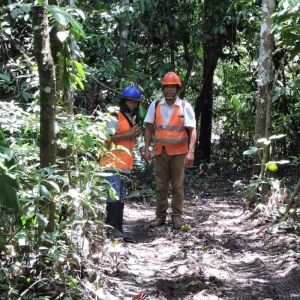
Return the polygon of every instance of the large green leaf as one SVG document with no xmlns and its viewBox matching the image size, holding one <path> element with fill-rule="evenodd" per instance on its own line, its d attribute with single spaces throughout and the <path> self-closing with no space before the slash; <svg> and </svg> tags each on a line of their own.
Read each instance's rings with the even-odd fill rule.
<svg viewBox="0 0 300 300">
<path fill-rule="evenodd" d="M 244 155 L 251 155 L 255 154 L 258 150 L 258 148 L 253 146 L 250 146 L 249 149 L 243 152 Z"/>
<path fill-rule="evenodd" d="M 49 221 L 48 220 L 46 217 L 39 213 L 37 213 L 36 216 L 38 225 L 40 226 L 38 227 L 45 228 L 46 228 Z"/>
<path fill-rule="evenodd" d="M 290 58 L 291 60 L 297 55 L 300 53 L 300 41 L 298 42 L 297 42 L 294 48 L 291 52 Z"/>
<path fill-rule="evenodd" d="M 16 175 L 12 173 L 7 172 L 5 173 L 0 174 L 0 180 L 4 182 L 7 185 L 12 187 L 13 189 L 18 190 L 19 188 L 19 177 Z"/>
<path fill-rule="evenodd" d="M 41 195 L 45 197 L 45 198 L 49 200 L 50 198 L 51 200 L 51 195 L 49 191 L 46 187 L 47 186 L 41 185 L 40 187 L 40 191 Z"/>
<path fill-rule="evenodd" d="M 0 146 L 7 147 L 8 147 L 8 144 L 6 140 L 2 129 L 0 125 Z"/>
<path fill-rule="evenodd" d="M 85 78 L 85 74 L 83 69 L 82 64 L 76 61 L 72 61 L 73 64 L 76 68 L 79 75 L 83 78 Z"/>
<path fill-rule="evenodd" d="M 12 208 L 16 214 L 17 213 L 19 212 L 20 206 L 19 201 L 16 190 L 4 180 L 4 176 L 2 174 L 0 177 L 0 199 L 4 206 L 8 208 Z"/>
<path fill-rule="evenodd" d="M 70 88 L 70 79 L 69 72 L 65 71 L 63 73 L 62 80 L 64 88 L 67 90 Z"/>
<path fill-rule="evenodd" d="M 5 161 L 5 166 L 9 168 L 16 164 L 14 157 L 14 152 L 12 148 L 0 146 L 0 150 L 1 156 L 0 160 L 3 161 Z"/>
<path fill-rule="evenodd" d="M 82 137 L 82 139 L 84 142 L 84 143 L 88 149 L 89 148 L 92 147 L 94 142 L 90 135 L 91 134 L 86 134 L 86 135 Z"/>
<path fill-rule="evenodd" d="M 9 73 L 3 73 L 5 74 L 0 74 L 0 78 L 8 82 L 10 82 L 11 79 L 9 78 L 11 78 Z"/>
<path fill-rule="evenodd" d="M 65 26 L 69 24 L 67 23 L 70 23 L 74 30 L 80 34 L 80 36 L 85 37 L 85 34 L 81 25 L 73 16 L 61 8 L 57 6 L 51 5 L 47 5 L 47 7 L 48 9 L 56 20 L 58 22 L 62 25 Z"/>
<path fill-rule="evenodd" d="M 19 179 L 17 175 L 11 172 L 15 168 L 16 162 L 15 163 L 14 153 L 13 149 L 9 148 L 9 146 L 5 138 L 5 137 L 2 129 L 0 125 L 0 151 L 1 157 L 0 180 L 0 199 L 4 206 L 8 208 L 13 208 L 16 214 L 19 210 L 20 206 L 19 201 L 17 194 L 17 190 L 19 187 Z"/>
</svg>

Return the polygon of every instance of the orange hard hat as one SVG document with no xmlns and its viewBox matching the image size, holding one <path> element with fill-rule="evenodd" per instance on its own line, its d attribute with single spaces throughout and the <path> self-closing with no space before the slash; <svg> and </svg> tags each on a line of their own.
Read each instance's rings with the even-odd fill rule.
<svg viewBox="0 0 300 300">
<path fill-rule="evenodd" d="M 162 86 L 166 85 L 170 85 L 173 84 L 181 86 L 182 85 L 180 79 L 176 73 L 174 72 L 168 72 L 164 77 L 162 81 Z"/>
</svg>

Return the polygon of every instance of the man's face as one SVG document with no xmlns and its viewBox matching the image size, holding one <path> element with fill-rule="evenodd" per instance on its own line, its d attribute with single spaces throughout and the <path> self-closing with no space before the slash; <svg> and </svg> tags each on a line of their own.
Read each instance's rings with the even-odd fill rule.
<svg viewBox="0 0 300 300">
<path fill-rule="evenodd" d="M 173 84 L 169 84 L 171 85 L 165 85 L 163 89 L 165 96 L 168 99 L 170 99 L 174 97 L 177 91 L 177 85 Z"/>
<path fill-rule="evenodd" d="M 129 108 L 132 113 L 137 106 L 138 106 L 139 102 L 134 100 L 126 100 L 126 102 L 125 102 L 128 107 Z"/>
</svg>

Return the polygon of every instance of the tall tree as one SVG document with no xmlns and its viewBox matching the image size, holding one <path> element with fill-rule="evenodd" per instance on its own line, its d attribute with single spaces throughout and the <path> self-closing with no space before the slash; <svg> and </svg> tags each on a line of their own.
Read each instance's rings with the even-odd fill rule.
<svg viewBox="0 0 300 300">
<path fill-rule="evenodd" d="M 200 95 L 197 97 L 195 105 L 195 113 L 197 124 L 200 118 L 199 145 L 196 150 L 197 157 L 195 162 L 199 162 L 198 157 L 203 161 L 210 161 L 211 151 L 212 116 L 213 104 L 213 77 L 219 59 L 222 55 L 224 46 L 226 41 L 232 42 L 232 39 L 235 38 L 235 34 L 231 32 L 234 27 L 229 18 L 228 20 L 226 29 L 223 23 L 229 5 L 229 1 L 225 1 L 220 5 L 219 0 L 206 0 L 204 3 L 204 25 L 203 33 L 206 38 L 203 48 L 203 62 L 202 89 Z"/>
<path fill-rule="evenodd" d="M 128 22 L 124 18 L 123 21 L 120 25 L 120 56 L 122 67 L 122 71 L 125 71 L 126 65 L 127 47 L 127 41 L 129 33 L 129 29 Z M 129 3 L 129 1 L 127 0 L 122 0 L 121 3 L 123 6 L 127 8 Z"/>
<path fill-rule="evenodd" d="M 191 15 L 193 15 L 196 13 L 192 9 L 192 5 L 195 3 L 187 3 L 185 0 L 182 4 L 182 18 L 181 33 L 182 31 L 181 38 L 184 52 L 183 57 L 186 63 L 186 71 L 185 76 L 182 82 L 182 88 L 180 92 L 180 98 L 184 98 L 186 90 L 187 84 L 189 80 L 194 67 L 195 57 L 196 59 L 196 53 L 198 46 L 195 38 L 192 34 L 192 30 L 190 24 L 192 24 L 191 19 Z"/>
<path fill-rule="evenodd" d="M 72 115 L 74 111 L 74 95 L 75 89 L 71 84 L 68 93 L 68 100 L 67 98 L 68 105 L 69 110 L 66 112 Z M 71 36 L 70 41 L 71 45 L 70 46 L 71 57 L 73 61 L 78 61 L 77 48 L 78 50 L 77 42 L 75 38 Z M 75 1 L 73 0 L 69 0 L 69 4 L 71 8 L 75 8 Z M 77 71 L 75 67 L 73 65 L 72 69 L 72 73 L 76 74 Z"/>
<path fill-rule="evenodd" d="M 270 139 L 272 130 L 271 119 L 272 97 L 274 93 L 273 80 L 273 62 L 272 55 L 274 44 L 274 39 L 271 30 L 272 21 L 271 17 L 275 10 L 275 0 L 262 0 L 262 9 L 259 52 L 258 69 L 258 98 L 256 112 L 255 134 L 257 139 L 262 138 Z M 265 166 L 269 159 L 269 144 L 265 143 L 263 147 L 263 158 L 261 162 L 260 178 L 266 176 L 267 170 Z M 259 143 L 258 147 L 261 146 Z"/>
<path fill-rule="evenodd" d="M 46 7 L 48 0 L 44 0 L 44 5 L 33 6 L 32 10 L 33 12 L 34 49 L 38 67 L 40 88 L 40 167 L 43 168 L 51 166 L 55 164 L 56 156 L 55 131 L 55 116 L 56 94 L 56 79 L 54 62 L 51 54 L 48 19 L 48 11 Z M 49 202 L 49 222 L 47 227 L 48 231 L 54 231 L 54 214 L 55 206 L 53 202 Z"/>
</svg>

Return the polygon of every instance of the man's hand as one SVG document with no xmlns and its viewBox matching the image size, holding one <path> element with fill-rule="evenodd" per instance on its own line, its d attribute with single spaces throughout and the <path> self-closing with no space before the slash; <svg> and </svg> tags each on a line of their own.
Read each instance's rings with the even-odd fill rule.
<svg viewBox="0 0 300 300">
<path fill-rule="evenodd" d="M 190 150 L 189 151 L 186 156 L 185 161 L 185 166 L 188 167 L 193 165 L 194 163 L 194 151 Z"/>
<path fill-rule="evenodd" d="M 150 164 L 152 160 L 152 158 L 151 153 L 149 149 L 145 149 L 144 158 L 147 164 Z"/>
</svg>

